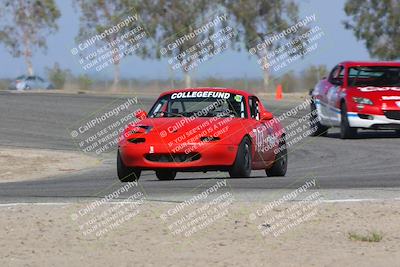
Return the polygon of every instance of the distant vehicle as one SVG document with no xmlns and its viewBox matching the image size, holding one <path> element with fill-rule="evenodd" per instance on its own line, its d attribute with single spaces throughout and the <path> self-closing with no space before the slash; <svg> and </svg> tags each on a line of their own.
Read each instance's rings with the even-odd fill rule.
<svg viewBox="0 0 400 267">
<path fill-rule="evenodd" d="M 330 127 L 340 127 L 340 135 L 342 139 L 353 138 L 357 136 L 357 131 L 359 128 L 370 129 L 379 129 L 394 130 L 400 135 L 400 62 L 342 62 L 333 68 L 328 78 L 321 80 L 311 92 L 312 100 L 311 108 L 312 114 L 312 127 L 316 129 L 313 136 L 326 134 Z"/>
<path fill-rule="evenodd" d="M 284 131 L 279 123 L 256 96 L 240 90 L 221 88 L 193 88 L 166 92 L 161 95 L 147 114 L 144 110 L 139 110 L 136 116 L 142 120 L 128 126 L 121 136 L 118 149 L 117 160 L 118 177 L 123 183 L 139 179 L 142 170 L 155 170 L 158 180 L 174 180 L 177 171 L 228 171 L 231 177 L 249 177 L 252 170 L 265 170 L 267 176 L 285 176 L 287 168 L 287 155 Z"/>
<path fill-rule="evenodd" d="M 44 89 L 54 89 L 54 86 L 49 82 L 38 76 L 29 76 L 23 75 L 18 77 L 13 81 L 12 81 L 9 87 L 10 90 L 17 90 L 21 91 L 23 90 Z"/>
</svg>

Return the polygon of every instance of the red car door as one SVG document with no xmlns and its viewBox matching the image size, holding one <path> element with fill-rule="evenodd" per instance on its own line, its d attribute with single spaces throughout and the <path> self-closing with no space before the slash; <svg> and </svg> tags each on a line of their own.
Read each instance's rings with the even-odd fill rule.
<svg viewBox="0 0 400 267">
<path fill-rule="evenodd" d="M 324 122 L 324 123 L 328 123 L 334 125 L 338 124 L 339 114 L 336 108 L 338 99 L 340 92 L 341 86 L 344 80 L 344 72 L 345 68 L 341 65 L 337 65 L 331 72 L 328 78 L 321 91 L 320 99 L 321 103 L 320 110 L 320 114 Z"/>
<path fill-rule="evenodd" d="M 249 99 L 249 118 L 251 121 L 252 127 L 251 131 L 254 142 L 254 152 L 253 157 L 254 161 L 258 164 L 266 164 L 274 159 L 274 151 L 276 139 L 273 133 L 274 133 L 273 124 L 266 122 L 261 121 L 260 114 L 261 109 L 262 105 L 257 97 L 251 96 Z"/>
</svg>

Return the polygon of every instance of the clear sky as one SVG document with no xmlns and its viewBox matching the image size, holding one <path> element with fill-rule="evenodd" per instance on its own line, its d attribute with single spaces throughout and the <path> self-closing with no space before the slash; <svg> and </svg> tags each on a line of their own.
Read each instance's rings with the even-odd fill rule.
<svg viewBox="0 0 400 267">
<path fill-rule="evenodd" d="M 346 60 L 371 60 L 363 43 L 356 40 L 351 31 L 345 30 L 342 21 L 346 19 L 343 9 L 346 0 L 336 0 L 332 1 L 322 0 L 299 0 L 302 17 L 316 13 L 317 20 L 316 25 L 322 28 L 325 34 L 321 40 L 318 49 L 301 60 L 291 65 L 286 69 L 298 72 L 310 65 L 326 64 L 329 69 L 338 62 Z M 43 76 L 45 67 L 50 66 L 57 62 L 64 68 L 68 68 L 75 74 L 85 73 L 78 63 L 77 58 L 71 55 L 70 49 L 75 46 L 74 40 L 78 32 L 79 20 L 79 15 L 72 5 L 72 1 L 64 0 L 56 0 L 63 16 L 59 20 L 59 30 L 56 34 L 49 36 L 47 53 L 38 50 L 33 57 L 33 62 L 36 73 Z M 238 52 L 234 51 L 227 51 L 200 66 L 192 75 L 197 78 L 212 76 L 224 78 L 242 78 L 247 77 L 262 78 L 262 72 L 254 57 L 249 56 L 247 51 Z M 142 60 L 134 56 L 122 60 L 121 69 L 122 78 L 152 79 L 169 78 L 170 72 L 166 60 Z M 24 73 L 26 69 L 23 58 L 14 58 L 8 54 L 3 44 L 0 44 L 0 60 L 1 64 L 0 77 L 5 78 L 15 77 Z M 112 77 L 112 68 L 108 68 L 100 73 L 88 73 L 100 77 Z"/>
</svg>

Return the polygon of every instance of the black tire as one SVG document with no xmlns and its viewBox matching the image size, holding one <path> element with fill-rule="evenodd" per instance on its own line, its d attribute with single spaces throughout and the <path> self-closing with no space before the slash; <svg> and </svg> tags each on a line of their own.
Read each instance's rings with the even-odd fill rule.
<svg viewBox="0 0 400 267">
<path fill-rule="evenodd" d="M 120 153 L 118 150 L 117 159 L 117 171 L 118 177 L 121 182 L 133 182 L 139 180 L 141 174 L 141 170 L 129 167 L 126 166 L 123 162 L 120 155 Z"/>
<path fill-rule="evenodd" d="M 251 171 L 252 158 L 251 151 L 251 143 L 248 137 L 245 137 L 241 142 L 238 148 L 238 151 L 234 163 L 230 169 L 229 172 L 230 177 L 234 178 L 245 177 L 250 177 Z"/>
<path fill-rule="evenodd" d="M 326 135 L 328 131 L 329 127 L 323 125 L 317 120 L 318 116 L 316 106 L 313 99 L 310 105 L 311 110 L 310 123 L 310 127 L 311 129 L 315 129 L 311 134 L 311 136 L 326 136 Z"/>
<path fill-rule="evenodd" d="M 286 142 L 283 136 L 281 139 L 282 140 L 279 145 L 279 150 L 277 154 L 276 155 L 275 160 L 271 168 L 265 170 L 266 174 L 268 177 L 279 176 L 285 176 L 287 169 L 288 159 L 286 143 Z"/>
<path fill-rule="evenodd" d="M 159 180 L 174 180 L 176 176 L 177 172 L 176 171 L 168 170 L 158 170 L 157 172 L 156 170 L 156 175 Z"/>
<path fill-rule="evenodd" d="M 357 137 L 357 128 L 350 127 L 347 114 L 347 108 L 345 103 L 344 102 L 341 106 L 341 117 L 340 134 L 340 138 L 343 139 L 351 139 Z"/>
</svg>

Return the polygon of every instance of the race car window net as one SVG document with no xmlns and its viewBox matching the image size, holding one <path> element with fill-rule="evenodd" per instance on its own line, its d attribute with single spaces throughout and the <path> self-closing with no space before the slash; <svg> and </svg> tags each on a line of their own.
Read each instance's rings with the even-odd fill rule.
<svg viewBox="0 0 400 267">
<path fill-rule="evenodd" d="M 343 66 L 337 65 L 332 71 L 330 75 L 329 80 L 332 84 L 338 85 L 342 85 L 343 84 L 344 74 L 345 73 L 344 68 Z"/>
<path fill-rule="evenodd" d="M 350 86 L 375 86 L 379 87 L 396 86 L 400 86 L 400 67 L 389 67 L 378 66 L 374 67 L 353 67 L 349 69 L 349 73 L 348 82 Z"/>
<path fill-rule="evenodd" d="M 257 120 L 259 120 L 260 117 L 259 112 L 259 103 L 257 98 L 256 97 L 253 97 L 249 98 L 249 105 L 250 109 L 251 117 Z"/>
<path fill-rule="evenodd" d="M 164 96 L 157 100 L 157 101 L 150 111 L 148 116 L 153 118 L 162 117 L 189 117 L 193 116 L 200 117 L 213 117 L 217 116 L 222 117 L 236 117 L 247 118 L 245 100 L 244 96 L 227 93 L 226 98 L 202 97 L 194 97 L 176 98 L 174 99 L 169 95 Z"/>
</svg>

